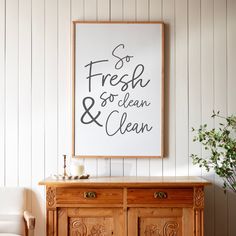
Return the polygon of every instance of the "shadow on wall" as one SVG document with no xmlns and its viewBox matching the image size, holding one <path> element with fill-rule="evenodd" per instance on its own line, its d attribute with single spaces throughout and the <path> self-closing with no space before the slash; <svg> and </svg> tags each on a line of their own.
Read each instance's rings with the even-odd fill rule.
<svg viewBox="0 0 236 236">
<path fill-rule="evenodd" d="M 170 51 L 171 47 L 170 34 L 170 24 L 165 23 L 165 36 L 164 34 L 165 39 L 165 46 L 164 51 L 165 49 L 164 68 L 164 115 L 164 155 L 166 158 L 169 154 L 169 142 L 170 134 L 169 136 L 170 124 L 171 120 L 170 119 L 170 113 L 172 108 L 170 108 L 170 92 L 171 68 L 171 58 Z"/>
<path fill-rule="evenodd" d="M 204 227 L 205 235 L 210 236 L 218 235 L 227 236 L 234 236 L 236 231 L 236 226 L 235 222 L 236 216 L 236 193 L 232 192 L 231 190 L 227 190 L 225 194 L 223 187 L 223 181 L 217 176 L 213 173 L 203 177 L 212 183 L 212 185 L 205 187 L 205 206 Z"/>
</svg>

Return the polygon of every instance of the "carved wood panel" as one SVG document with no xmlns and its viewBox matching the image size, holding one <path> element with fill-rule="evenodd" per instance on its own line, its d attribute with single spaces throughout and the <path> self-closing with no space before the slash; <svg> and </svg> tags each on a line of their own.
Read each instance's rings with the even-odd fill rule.
<svg viewBox="0 0 236 236">
<path fill-rule="evenodd" d="M 180 217 L 178 218 L 164 218 L 154 217 L 150 218 L 143 217 L 139 218 L 139 235 L 148 236 L 178 236 L 182 235 L 182 221 Z"/>
<path fill-rule="evenodd" d="M 47 208 L 54 208 L 56 203 L 56 188 L 52 187 L 47 187 L 46 196 L 46 200 Z"/>
<path fill-rule="evenodd" d="M 96 218 L 90 217 L 81 217 L 77 218 L 70 218 L 69 222 L 69 235 L 72 236 L 107 236 L 114 235 L 114 219 L 110 217 L 94 217 Z"/>
<path fill-rule="evenodd" d="M 47 222 L 47 235 L 50 236 L 203 236 L 204 231 L 203 224 L 204 216 L 203 212 L 204 206 L 204 186 L 200 185 L 186 188 L 164 188 L 156 188 L 149 185 L 149 181 L 147 187 L 144 186 L 137 189 L 117 188 L 119 189 L 109 188 L 91 188 L 87 189 L 73 186 L 68 189 L 66 185 L 61 187 L 49 185 L 46 190 Z M 167 202 L 165 198 L 158 204 L 154 202 L 155 198 L 153 193 L 156 189 L 165 191 L 171 202 Z M 89 199 L 81 200 L 83 196 L 78 194 L 87 191 L 91 191 L 91 189 L 97 193 L 98 198 L 95 202 Z M 108 197 L 114 199 L 107 202 Z M 147 192 L 152 194 L 147 197 Z M 136 200 L 132 202 L 131 198 Z M 186 204 L 185 200 L 189 200 Z M 153 198 L 154 200 L 148 200 Z"/>
<path fill-rule="evenodd" d="M 191 218 L 192 214 L 191 210 L 184 211 L 183 209 L 179 208 L 132 208 L 128 210 L 128 235 L 131 236 L 194 236 L 190 233 L 193 232 L 191 223 L 193 219 Z M 188 218 L 188 222 L 184 219 Z"/>
<path fill-rule="evenodd" d="M 194 207 L 197 208 L 204 208 L 204 188 L 202 187 L 195 187 L 194 190 Z"/>
</svg>

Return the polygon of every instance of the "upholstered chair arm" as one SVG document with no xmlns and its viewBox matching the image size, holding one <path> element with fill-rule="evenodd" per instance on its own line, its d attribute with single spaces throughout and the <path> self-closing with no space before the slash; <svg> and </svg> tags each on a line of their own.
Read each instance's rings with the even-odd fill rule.
<svg viewBox="0 0 236 236">
<path fill-rule="evenodd" d="M 35 222 L 35 218 L 30 212 L 26 211 L 24 211 L 24 219 L 26 223 L 26 235 L 29 236 L 34 236 Z"/>
</svg>

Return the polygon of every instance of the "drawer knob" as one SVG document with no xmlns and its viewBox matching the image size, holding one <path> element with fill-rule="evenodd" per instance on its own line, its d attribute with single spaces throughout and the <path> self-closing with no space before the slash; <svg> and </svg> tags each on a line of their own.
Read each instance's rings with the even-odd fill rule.
<svg viewBox="0 0 236 236">
<path fill-rule="evenodd" d="M 84 192 L 84 198 L 87 199 L 93 199 L 97 197 L 96 192 L 90 191 L 88 192 Z"/>
<path fill-rule="evenodd" d="M 154 192 L 154 198 L 162 199 L 166 199 L 168 195 L 166 194 L 168 193 L 164 192 L 160 191 L 161 192 Z"/>
</svg>

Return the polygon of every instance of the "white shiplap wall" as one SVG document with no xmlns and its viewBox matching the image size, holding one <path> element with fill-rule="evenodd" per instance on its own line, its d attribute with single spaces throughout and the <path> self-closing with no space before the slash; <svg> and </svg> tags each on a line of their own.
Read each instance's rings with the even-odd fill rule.
<svg viewBox="0 0 236 236">
<path fill-rule="evenodd" d="M 221 183 L 217 176 L 193 166 L 189 157 L 190 153 L 204 154 L 201 146 L 192 142 L 191 126 L 196 127 L 206 122 L 213 127 L 214 123 L 210 118 L 213 109 L 219 110 L 224 114 L 236 113 L 236 76 L 236 0 L 230 0 L 0 0 L 0 186 L 13 186 L 18 185 L 28 187 L 28 207 L 37 217 L 36 236 L 45 236 L 45 188 L 37 186 L 39 181 L 52 173 L 62 170 L 62 153 L 70 154 L 71 148 L 71 25 L 72 19 L 89 20 L 102 20 L 109 21 L 113 20 L 136 21 L 162 20 L 166 23 L 165 44 L 165 72 L 166 78 L 165 99 L 166 103 L 165 116 L 165 144 L 167 157 L 163 159 L 94 159 L 84 160 L 88 172 L 94 175 L 137 175 L 141 176 L 170 175 L 202 175 L 216 184 L 206 189 L 206 203 L 205 228 L 206 236 L 236 236 L 236 196 L 230 193 L 224 194 L 222 190 L 218 185 Z"/>
</svg>

